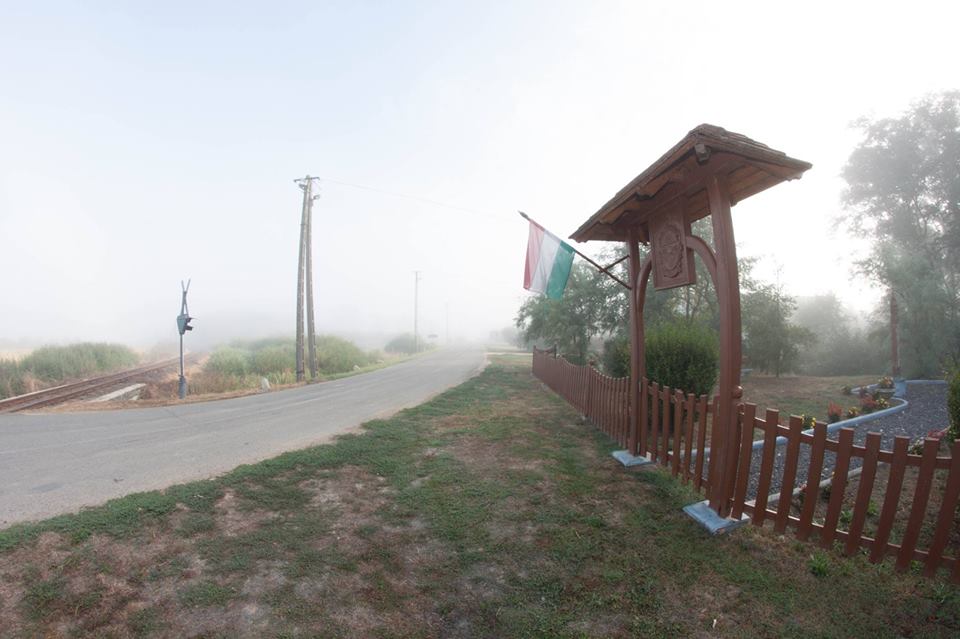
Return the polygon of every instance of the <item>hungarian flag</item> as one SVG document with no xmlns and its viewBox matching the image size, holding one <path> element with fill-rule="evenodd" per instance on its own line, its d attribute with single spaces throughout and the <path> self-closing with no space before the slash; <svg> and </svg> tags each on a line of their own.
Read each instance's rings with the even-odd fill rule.
<svg viewBox="0 0 960 639">
<path fill-rule="evenodd" d="M 529 233 L 524 281 L 524 288 L 533 292 L 544 293 L 551 299 L 560 299 L 568 281 L 574 255 L 573 248 L 542 227 L 530 220 Z"/>
</svg>

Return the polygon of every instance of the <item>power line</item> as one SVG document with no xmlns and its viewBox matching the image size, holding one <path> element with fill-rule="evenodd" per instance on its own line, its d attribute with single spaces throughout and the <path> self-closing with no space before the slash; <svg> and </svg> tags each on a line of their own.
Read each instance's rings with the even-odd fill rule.
<svg viewBox="0 0 960 639">
<path fill-rule="evenodd" d="M 506 222 L 513 222 L 512 218 L 494 213 L 443 202 L 429 198 L 396 192 L 374 187 L 341 181 L 328 178 L 320 178 L 322 181 L 353 188 L 426 203 L 436 206 L 468 213 Z"/>
</svg>

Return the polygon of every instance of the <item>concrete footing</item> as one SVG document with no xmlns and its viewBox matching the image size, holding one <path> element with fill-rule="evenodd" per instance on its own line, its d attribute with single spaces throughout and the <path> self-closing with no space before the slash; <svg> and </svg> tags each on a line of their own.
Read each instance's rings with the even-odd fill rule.
<svg viewBox="0 0 960 639">
<path fill-rule="evenodd" d="M 643 456 L 636 456 L 632 455 L 626 450 L 613 451 L 612 456 L 620 462 L 624 466 L 629 468 L 641 466 L 652 463 L 654 462 L 650 459 Z"/>
<path fill-rule="evenodd" d="M 683 511 L 689 516 L 706 529 L 712 535 L 722 534 L 731 531 L 744 525 L 749 521 L 749 517 L 745 514 L 738 520 L 730 517 L 722 518 L 710 507 L 707 500 L 684 506 Z"/>
</svg>

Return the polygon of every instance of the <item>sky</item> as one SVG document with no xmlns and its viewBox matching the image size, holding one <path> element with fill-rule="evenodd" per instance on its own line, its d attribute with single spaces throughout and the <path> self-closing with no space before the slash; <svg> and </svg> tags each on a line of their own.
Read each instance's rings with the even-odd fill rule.
<svg viewBox="0 0 960 639">
<path fill-rule="evenodd" d="M 192 279 L 189 300 L 196 330 L 187 337 L 198 345 L 266 335 L 293 334 L 301 192 L 292 180 L 308 174 L 322 178 L 314 210 L 314 275 L 318 331 L 354 336 L 373 348 L 380 337 L 413 330 L 414 271 L 419 271 L 420 332 L 454 339 L 480 337 L 511 324 L 521 300 L 527 226 L 515 211 L 522 210 L 564 238 L 621 188 L 699 123 L 723 126 L 814 164 L 804 177 L 752 197 L 732 210 L 739 255 L 759 257 L 757 274 L 800 296 L 836 291 L 852 314 L 872 309 L 882 291 L 852 275 L 851 264 L 865 243 L 833 227 L 842 210 L 842 167 L 860 138 L 852 123 L 858 118 L 897 117 L 925 93 L 960 88 L 955 40 L 960 4 L 948 2 L 617 2 L 602 0 L 575 2 L 19 2 L 0 2 L 0 343 L 119 341 L 143 347 L 175 338 L 181 279 Z M 605 243 L 589 243 L 580 249 L 594 255 Z"/>
</svg>

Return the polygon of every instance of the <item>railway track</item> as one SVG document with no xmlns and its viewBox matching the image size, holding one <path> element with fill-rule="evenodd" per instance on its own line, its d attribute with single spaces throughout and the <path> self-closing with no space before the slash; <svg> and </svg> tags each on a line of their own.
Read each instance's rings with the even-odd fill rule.
<svg viewBox="0 0 960 639">
<path fill-rule="evenodd" d="M 53 405 L 90 394 L 96 391 L 104 391 L 144 375 L 179 365 L 179 357 L 169 359 L 122 371 L 29 393 L 0 400 L 0 413 L 7 413 Z"/>
</svg>

